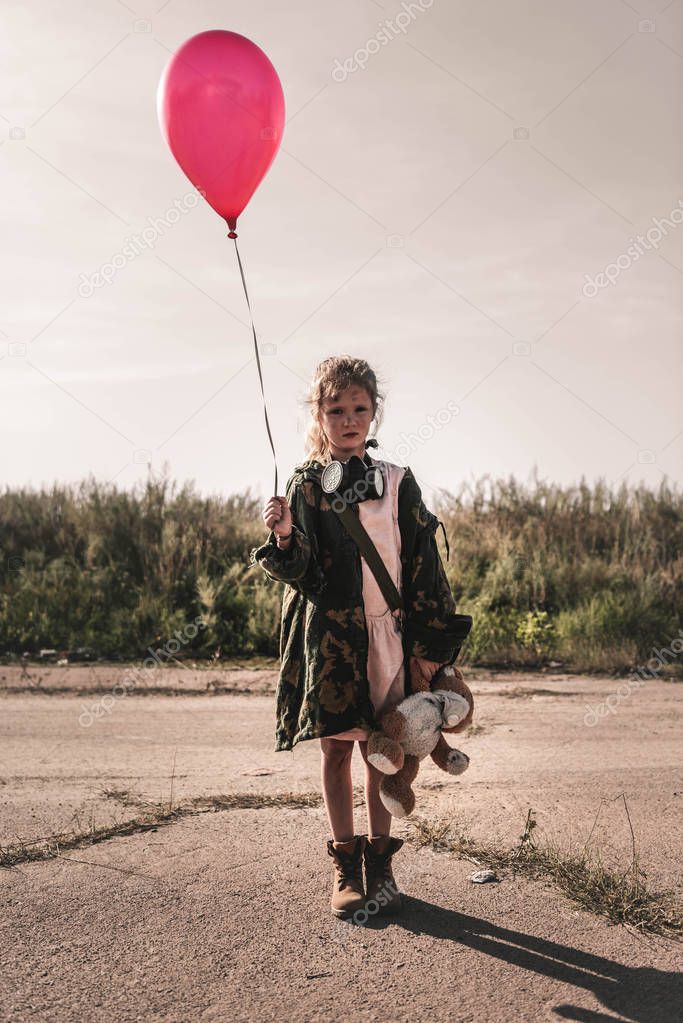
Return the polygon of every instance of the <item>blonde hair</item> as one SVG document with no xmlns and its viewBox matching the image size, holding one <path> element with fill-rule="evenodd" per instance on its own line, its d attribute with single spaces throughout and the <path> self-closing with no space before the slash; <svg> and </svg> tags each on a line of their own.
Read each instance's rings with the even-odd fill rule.
<svg viewBox="0 0 683 1023">
<path fill-rule="evenodd" d="M 329 457 L 329 442 L 319 421 L 324 399 L 328 398 L 335 400 L 342 391 L 355 385 L 366 389 L 372 401 L 374 427 L 369 436 L 375 436 L 382 419 L 384 396 L 379 390 L 376 374 L 365 360 L 347 355 L 329 357 L 317 365 L 309 390 L 309 394 L 304 403 L 309 406 L 312 420 L 306 435 L 306 458 L 325 462 Z"/>
</svg>

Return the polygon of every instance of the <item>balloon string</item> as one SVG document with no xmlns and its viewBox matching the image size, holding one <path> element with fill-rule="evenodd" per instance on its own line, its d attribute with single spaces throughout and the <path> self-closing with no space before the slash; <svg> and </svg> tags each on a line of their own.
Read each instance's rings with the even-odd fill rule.
<svg viewBox="0 0 683 1023">
<path fill-rule="evenodd" d="M 244 273 L 237 243 L 237 236 L 232 231 L 229 237 L 233 237 L 242 282 L 250 318 L 253 337 L 264 411 L 264 415 L 268 436 L 273 454 L 275 472 L 273 496 L 277 496 L 278 492 L 278 481 L 277 458 L 268 418 L 262 372 L 261 368 L 257 338 L 251 306 L 247 289 Z"/>
</svg>

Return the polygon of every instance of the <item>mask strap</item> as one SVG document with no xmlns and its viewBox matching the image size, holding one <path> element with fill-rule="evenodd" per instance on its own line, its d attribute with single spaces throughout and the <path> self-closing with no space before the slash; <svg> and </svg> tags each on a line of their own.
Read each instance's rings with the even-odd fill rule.
<svg viewBox="0 0 683 1023">
<path fill-rule="evenodd" d="M 443 524 L 440 519 L 437 527 L 441 526 L 443 533 L 444 537 L 444 541 L 446 546 L 447 555 L 446 559 L 448 562 L 450 553 L 448 541 L 445 529 Z"/>
</svg>

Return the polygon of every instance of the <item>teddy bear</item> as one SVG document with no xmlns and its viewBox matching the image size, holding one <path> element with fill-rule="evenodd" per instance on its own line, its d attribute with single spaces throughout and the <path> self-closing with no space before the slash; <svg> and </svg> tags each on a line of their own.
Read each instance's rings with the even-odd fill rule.
<svg viewBox="0 0 683 1023">
<path fill-rule="evenodd" d="M 429 682 L 419 671 L 411 671 L 414 692 L 380 718 L 380 730 L 369 734 L 367 750 L 367 760 L 385 775 L 380 788 L 380 797 L 385 808 L 395 817 L 405 817 L 413 811 L 416 799 L 411 786 L 418 773 L 420 761 L 428 755 L 445 772 L 454 775 L 461 774 L 470 764 L 466 754 L 449 746 L 442 733 L 460 732 L 469 725 L 473 714 L 473 697 L 459 670 L 451 665 L 440 666 Z"/>
</svg>

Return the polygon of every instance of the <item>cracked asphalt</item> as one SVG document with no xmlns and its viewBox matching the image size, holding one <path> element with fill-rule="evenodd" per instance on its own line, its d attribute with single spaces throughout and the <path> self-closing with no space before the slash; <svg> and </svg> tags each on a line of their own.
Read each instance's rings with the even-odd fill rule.
<svg viewBox="0 0 683 1023">
<path fill-rule="evenodd" d="M 682 1001 L 680 942 L 618 926 L 570 901 L 548 880 L 533 880 L 501 868 L 498 883 L 474 884 L 470 879 L 477 866 L 462 856 L 418 846 L 410 822 L 396 820 L 392 831 L 408 840 L 393 862 L 406 910 L 397 920 L 371 917 L 363 928 L 339 921 L 330 914 L 331 863 L 325 849 L 328 827 L 323 805 L 289 805 L 292 795 L 320 794 L 318 743 L 301 743 L 290 753 L 273 753 L 275 670 L 206 673 L 165 669 L 156 693 L 118 697 L 107 712 L 83 725 L 124 667 L 31 668 L 29 680 L 16 668 L 0 668 L 0 845 L 5 849 L 95 827 L 111 828 L 111 836 L 33 863 L 25 860 L 0 871 L 0 1020 L 67 1021 L 380 1020 L 412 1021 L 426 1014 L 438 1021 L 582 1020 L 679 1021 Z M 654 679 L 590 727 L 585 713 L 615 692 L 621 681 L 554 674 L 470 673 L 466 676 L 475 696 L 475 730 L 449 739 L 469 754 L 472 764 L 464 775 L 452 779 L 425 761 L 416 784 L 416 817 L 448 823 L 480 844 L 517 845 L 529 808 L 537 819 L 536 841 L 552 841 L 570 853 L 588 844 L 606 863 L 626 869 L 635 846 L 652 889 L 681 887 L 681 686 Z M 161 806 L 180 806 L 201 799 L 198 811 L 122 836 L 115 829 Z M 282 797 L 282 806 L 216 808 L 229 795 Z M 357 831 L 367 831 L 361 794 L 356 800 Z M 355 786 L 362 786 L 362 760 L 355 750 L 353 768 Z"/>
</svg>

